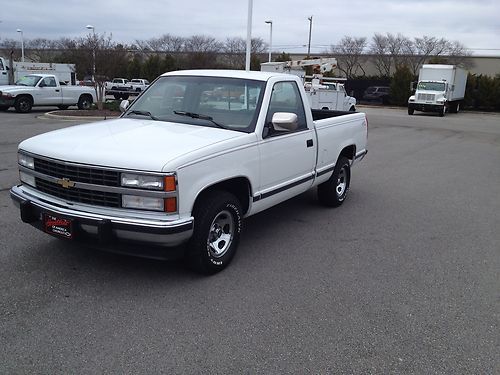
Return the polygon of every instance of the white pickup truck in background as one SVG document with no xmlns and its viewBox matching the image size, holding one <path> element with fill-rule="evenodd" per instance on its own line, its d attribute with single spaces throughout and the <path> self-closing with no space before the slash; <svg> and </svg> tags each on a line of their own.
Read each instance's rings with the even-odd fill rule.
<svg viewBox="0 0 500 375">
<path fill-rule="evenodd" d="M 145 90 L 149 85 L 150 84 L 148 80 L 144 79 L 133 79 L 129 82 L 132 86 L 132 91 L 137 92 L 141 92 Z"/>
<path fill-rule="evenodd" d="M 5 111 L 13 106 L 17 112 L 24 113 L 30 112 L 33 106 L 56 106 L 61 109 L 66 109 L 70 106 L 77 105 L 79 109 L 89 109 L 96 98 L 95 91 L 92 87 L 61 85 L 56 76 L 51 74 L 31 74 L 25 76 L 18 80 L 14 86 L 0 86 L 0 111 Z"/>
<path fill-rule="evenodd" d="M 22 220 L 56 237 L 84 242 L 94 247 L 148 257 L 165 258 L 181 252 L 195 269 L 205 273 L 216 273 L 229 264 L 237 249 L 244 217 L 253 215 L 315 187 L 321 204 L 332 207 L 341 205 L 349 193 L 352 166 L 367 154 L 367 120 L 364 113 L 311 110 L 301 79 L 297 76 L 275 73 L 211 70 L 169 72 L 163 75 L 133 102 L 122 101 L 122 118 L 62 129 L 33 137 L 20 143 L 18 156 L 21 184 L 11 188 L 11 198 L 19 206 Z"/>
</svg>

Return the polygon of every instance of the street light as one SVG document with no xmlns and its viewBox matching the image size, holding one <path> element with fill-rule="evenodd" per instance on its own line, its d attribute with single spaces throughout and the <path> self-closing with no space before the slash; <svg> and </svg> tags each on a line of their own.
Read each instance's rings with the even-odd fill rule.
<svg viewBox="0 0 500 375">
<path fill-rule="evenodd" d="M 24 46 L 23 31 L 21 29 L 17 29 L 17 32 L 21 34 L 21 50 L 22 56 L 21 61 L 23 62 L 25 61 L 24 56 Z"/>
<path fill-rule="evenodd" d="M 268 20 L 264 22 L 270 25 L 270 35 L 269 52 L 269 56 L 268 61 L 271 62 L 272 48 L 272 32 L 273 22 L 272 20 Z"/>
<path fill-rule="evenodd" d="M 248 0 L 248 10 L 247 27 L 247 31 L 246 52 L 246 56 L 245 69 L 246 71 L 250 71 L 251 49 L 251 38 L 252 20 L 253 4 L 253 0 Z"/>
<path fill-rule="evenodd" d="M 92 30 L 93 36 L 92 56 L 93 58 L 93 70 L 92 81 L 95 82 L 96 65 L 95 62 L 95 46 L 96 42 L 95 33 L 95 27 L 91 25 L 87 25 L 86 28 L 90 30 Z"/>
<path fill-rule="evenodd" d="M 309 27 L 309 34 L 308 49 L 307 56 L 309 59 L 310 55 L 311 37 L 312 30 L 312 26 L 313 16 L 311 15 L 308 19 L 310 24 Z"/>
</svg>

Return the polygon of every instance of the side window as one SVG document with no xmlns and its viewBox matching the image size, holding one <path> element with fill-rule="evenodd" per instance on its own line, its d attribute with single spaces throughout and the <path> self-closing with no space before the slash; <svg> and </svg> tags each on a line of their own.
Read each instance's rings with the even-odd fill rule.
<svg viewBox="0 0 500 375">
<path fill-rule="evenodd" d="M 56 82 L 54 78 L 52 77 L 45 77 L 43 83 L 45 84 L 42 86 L 47 87 L 56 87 Z"/>
<path fill-rule="evenodd" d="M 284 112 L 295 113 L 298 118 L 298 130 L 303 130 L 307 128 L 307 125 L 304 107 L 296 82 L 290 81 L 286 82 L 279 82 L 274 85 L 266 118 L 266 123 L 270 123 L 275 112 Z"/>
</svg>

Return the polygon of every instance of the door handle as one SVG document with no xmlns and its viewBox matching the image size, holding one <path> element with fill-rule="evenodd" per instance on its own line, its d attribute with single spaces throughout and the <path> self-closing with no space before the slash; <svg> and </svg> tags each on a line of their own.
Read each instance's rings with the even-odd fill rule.
<svg viewBox="0 0 500 375">
<path fill-rule="evenodd" d="M 306 142 L 306 144 L 308 148 L 313 146 L 313 141 L 312 139 L 308 139 Z"/>
<path fill-rule="evenodd" d="M 61 90 L 57 89 L 54 91 L 58 92 Z"/>
</svg>

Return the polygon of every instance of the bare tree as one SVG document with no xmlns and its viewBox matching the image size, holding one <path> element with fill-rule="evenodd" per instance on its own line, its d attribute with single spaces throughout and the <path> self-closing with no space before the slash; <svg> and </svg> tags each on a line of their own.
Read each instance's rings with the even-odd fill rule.
<svg viewBox="0 0 500 375">
<path fill-rule="evenodd" d="M 387 37 L 381 34 L 375 33 L 376 34 L 372 37 L 372 41 L 370 47 L 370 52 L 373 56 L 373 62 L 380 76 L 388 77 L 391 75 L 392 59 L 391 55 L 389 53 L 389 48 L 388 44 Z"/>
<path fill-rule="evenodd" d="M 341 40 L 339 44 L 335 46 L 331 46 L 331 53 L 333 53 L 337 59 L 337 65 L 339 70 L 345 74 L 346 78 L 352 78 L 359 75 L 360 71 L 364 75 L 366 75 L 362 65 L 366 62 L 366 57 L 363 53 L 367 43 L 365 37 L 355 38 L 357 37 L 344 36 Z"/>
</svg>

